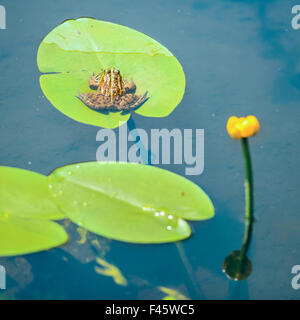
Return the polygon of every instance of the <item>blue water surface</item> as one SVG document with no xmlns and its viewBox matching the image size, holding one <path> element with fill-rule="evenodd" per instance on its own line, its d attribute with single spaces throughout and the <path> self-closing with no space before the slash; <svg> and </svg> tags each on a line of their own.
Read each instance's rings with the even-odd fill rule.
<svg viewBox="0 0 300 320">
<path fill-rule="evenodd" d="M 193 236 L 182 243 L 194 273 L 194 281 L 200 289 L 196 292 L 174 244 L 154 245 L 134 245 L 106 239 L 89 234 L 86 244 L 78 244 L 80 237 L 74 224 L 67 227 L 72 242 L 63 247 L 40 253 L 20 257 L 2 258 L 0 262 L 7 270 L 7 290 L 1 292 L 3 298 L 26 299 L 160 299 L 165 295 L 157 288 L 163 286 L 178 290 L 189 298 L 210 299 L 300 299 L 300 290 L 294 290 L 291 285 L 291 267 L 300 263 L 299 248 L 300 244 L 299 179 L 299 154 L 300 78 L 300 30 L 294 30 L 291 25 L 291 8 L 298 2 L 290 0 L 155 0 L 151 1 L 137 0 L 126 1 L 116 0 L 64 0 L 50 1 L 28 0 L 1 0 L 7 11 L 7 30 L 0 30 L 0 133 L 1 141 L 0 164 L 32 170 L 47 175 L 55 168 L 70 163 L 95 160 L 99 143 L 95 140 L 99 128 L 76 122 L 59 112 L 44 96 L 40 88 L 36 56 L 39 43 L 54 27 L 68 18 L 91 17 L 124 25 L 145 33 L 162 43 L 178 58 L 186 74 L 187 87 L 183 100 L 171 115 L 165 118 L 148 118 L 134 114 L 135 125 L 148 131 L 154 128 L 205 129 L 205 169 L 201 175 L 187 177 L 200 186 L 212 197 L 217 215 L 209 221 L 192 223 Z M 242 115 L 254 114 L 261 120 L 261 133 L 250 140 L 255 178 L 255 211 L 256 221 L 249 256 L 253 264 L 253 272 L 247 280 L 240 282 L 230 281 L 222 272 L 222 261 L 232 251 L 240 248 L 243 233 L 244 195 L 244 173 L 240 143 L 229 138 L 224 127 L 230 115 Z M 95 258 L 99 256 L 119 268 L 128 282 L 127 286 L 117 285 L 112 278 L 97 274 Z M 160 166 L 181 175 L 185 175 L 185 164 Z M 101 249 L 97 249 L 90 242 L 97 237 Z"/>
</svg>

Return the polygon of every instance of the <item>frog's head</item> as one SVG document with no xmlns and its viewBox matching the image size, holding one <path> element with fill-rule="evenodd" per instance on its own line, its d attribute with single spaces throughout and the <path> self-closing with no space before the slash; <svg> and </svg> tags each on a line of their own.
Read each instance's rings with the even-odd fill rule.
<svg viewBox="0 0 300 320">
<path fill-rule="evenodd" d="M 120 71 L 117 69 L 113 67 L 112 68 L 106 69 L 104 70 L 103 75 L 118 76 L 120 75 Z"/>
<path fill-rule="evenodd" d="M 110 71 L 110 75 L 111 83 L 112 87 L 116 89 L 117 87 L 117 92 L 119 92 L 121 94 L 123 91 L 123 85 L 122 78 L 121 74 L 119 70 L 115 68 L 111 68 Z"/>
<path fill-rule="evenodd" d="M 110 77 L 111 73 L 111 69 L 106 69 L 104 70 L 102 75 L 105 76 L 109 75 Z"/>
<path fill-rule="evenodd" d="M 115 76 L 120 75 L 120 71 L 114 68 L 113 67 L 111 72 L 115 75 Z"/>
</svg>

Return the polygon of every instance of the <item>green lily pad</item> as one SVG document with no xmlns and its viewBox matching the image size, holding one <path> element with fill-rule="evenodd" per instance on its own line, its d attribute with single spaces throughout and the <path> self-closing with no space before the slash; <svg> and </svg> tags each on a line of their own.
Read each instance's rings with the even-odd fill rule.
<svg viewBox="0 0 300 320">
<path fill-rule="evenodd" d="M 137 94 L 144 94 L 147 90 L 149 99 L 139 108 L 135 112 L 141 115 L 151 117 L 164 117 L 169 115 L 181 101 L 185 88 L 185 77 L 181 65 L 171 52 L 159 43 L 145 34 L 124 26 L 88 18 L 81 18 L 76 20 L 68 20 L 55 28 L 44 38 L 38 50 L 37 61 L 40 72 L 44 74 L 40 78 L 40 85 L 47 99 L 60 111 L 74 120 L 88 124 L 108 128 L 115 128 L 128 120 L 131 115 L 118 112 L 112 112 L 105 114 L 89 109 L 85 104 L 75 97 L 79 90 L 84 93 L 89 92 L 88 81 L 93 72 L 98 73 L 105 69 L 113 67 L 119 70 L 124 78 L 133 79 L 137 86 Z"/>
<path fill-rule="evenodd" d="M 187 238 L 191 233 L 190 227 L 184 219 L 195 220 L 203 220 L 213 217 L 214 209 L 211 201 L 204 191 L 192 182 L 180 176 L 168 171 L 151 166 L 131 163 L 105 162 L 87 162 L 67 166 L 56 169 L 49 177 L 49 187 L 55 199 L 60 207 L 72 221 L 88 230 L 106 237 L 118 240 L 136 243 L 158 243 L 171 242 Z"/>
<path fill-rule="evenodd" d="M 49 194 L 47 177 L 31 171 L 10 167 L 0 167 L 0 212 L 7 213 L 21 217 L 28 218 L 51 219 L 63 219 L 65 216 L 59 209 L 53 200 L 50 192 Z"/>
<path fill-rule="evenodd" d="M 5 213 L 0 213 L 0 257 L 20 255 L 27 254 L 49 249 L 64 244 L 68 239 L 67 234 L 61 226 L 54 222 L 45 220 L 22 218 Z"/>
</svg>

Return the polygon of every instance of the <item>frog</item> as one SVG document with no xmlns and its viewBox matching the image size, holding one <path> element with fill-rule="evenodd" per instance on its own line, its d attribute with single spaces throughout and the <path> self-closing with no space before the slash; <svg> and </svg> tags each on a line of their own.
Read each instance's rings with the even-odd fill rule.
<svg viewBox="0 0 300 320">
<path fill-rule="evenodd" d="M 148 99 L 147 95 L 147 91 L 142 95 L 136 95 L 136 85 L 132 79 L 129 81 L 121 76 L 121 72 L 112 66 L 112 68 L 106 69 L 102 72 L 97 74 L 93 73 L 90 77 L 89 82 L 89 86 L 92 91 L 85 94 L 78 91 L 78 98 L 86 105 L 92 109 L 100 111 L 130 111 L 140 106 Z"/>
</svg>

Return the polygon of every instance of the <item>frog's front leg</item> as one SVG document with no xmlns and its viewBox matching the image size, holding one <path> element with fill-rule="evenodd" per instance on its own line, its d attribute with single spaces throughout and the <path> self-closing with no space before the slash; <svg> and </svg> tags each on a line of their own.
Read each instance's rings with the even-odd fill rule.
<svg viewBox="0 0 300 320">
<path fill-rule="evenodd" d="M 135 93 L 136 89 L 136 86 L 132 79 L 129 81 L 125 79 L 124 80 L 124 87 L 125 93 Z"/>
<path fill-rule="evenodd" d="M 94 90 L 97 90 L 100 84 L 101 73 L 100 73 L 96 75 L 93 73 L 89 80 L 89 87 Z"/>
</svg>

